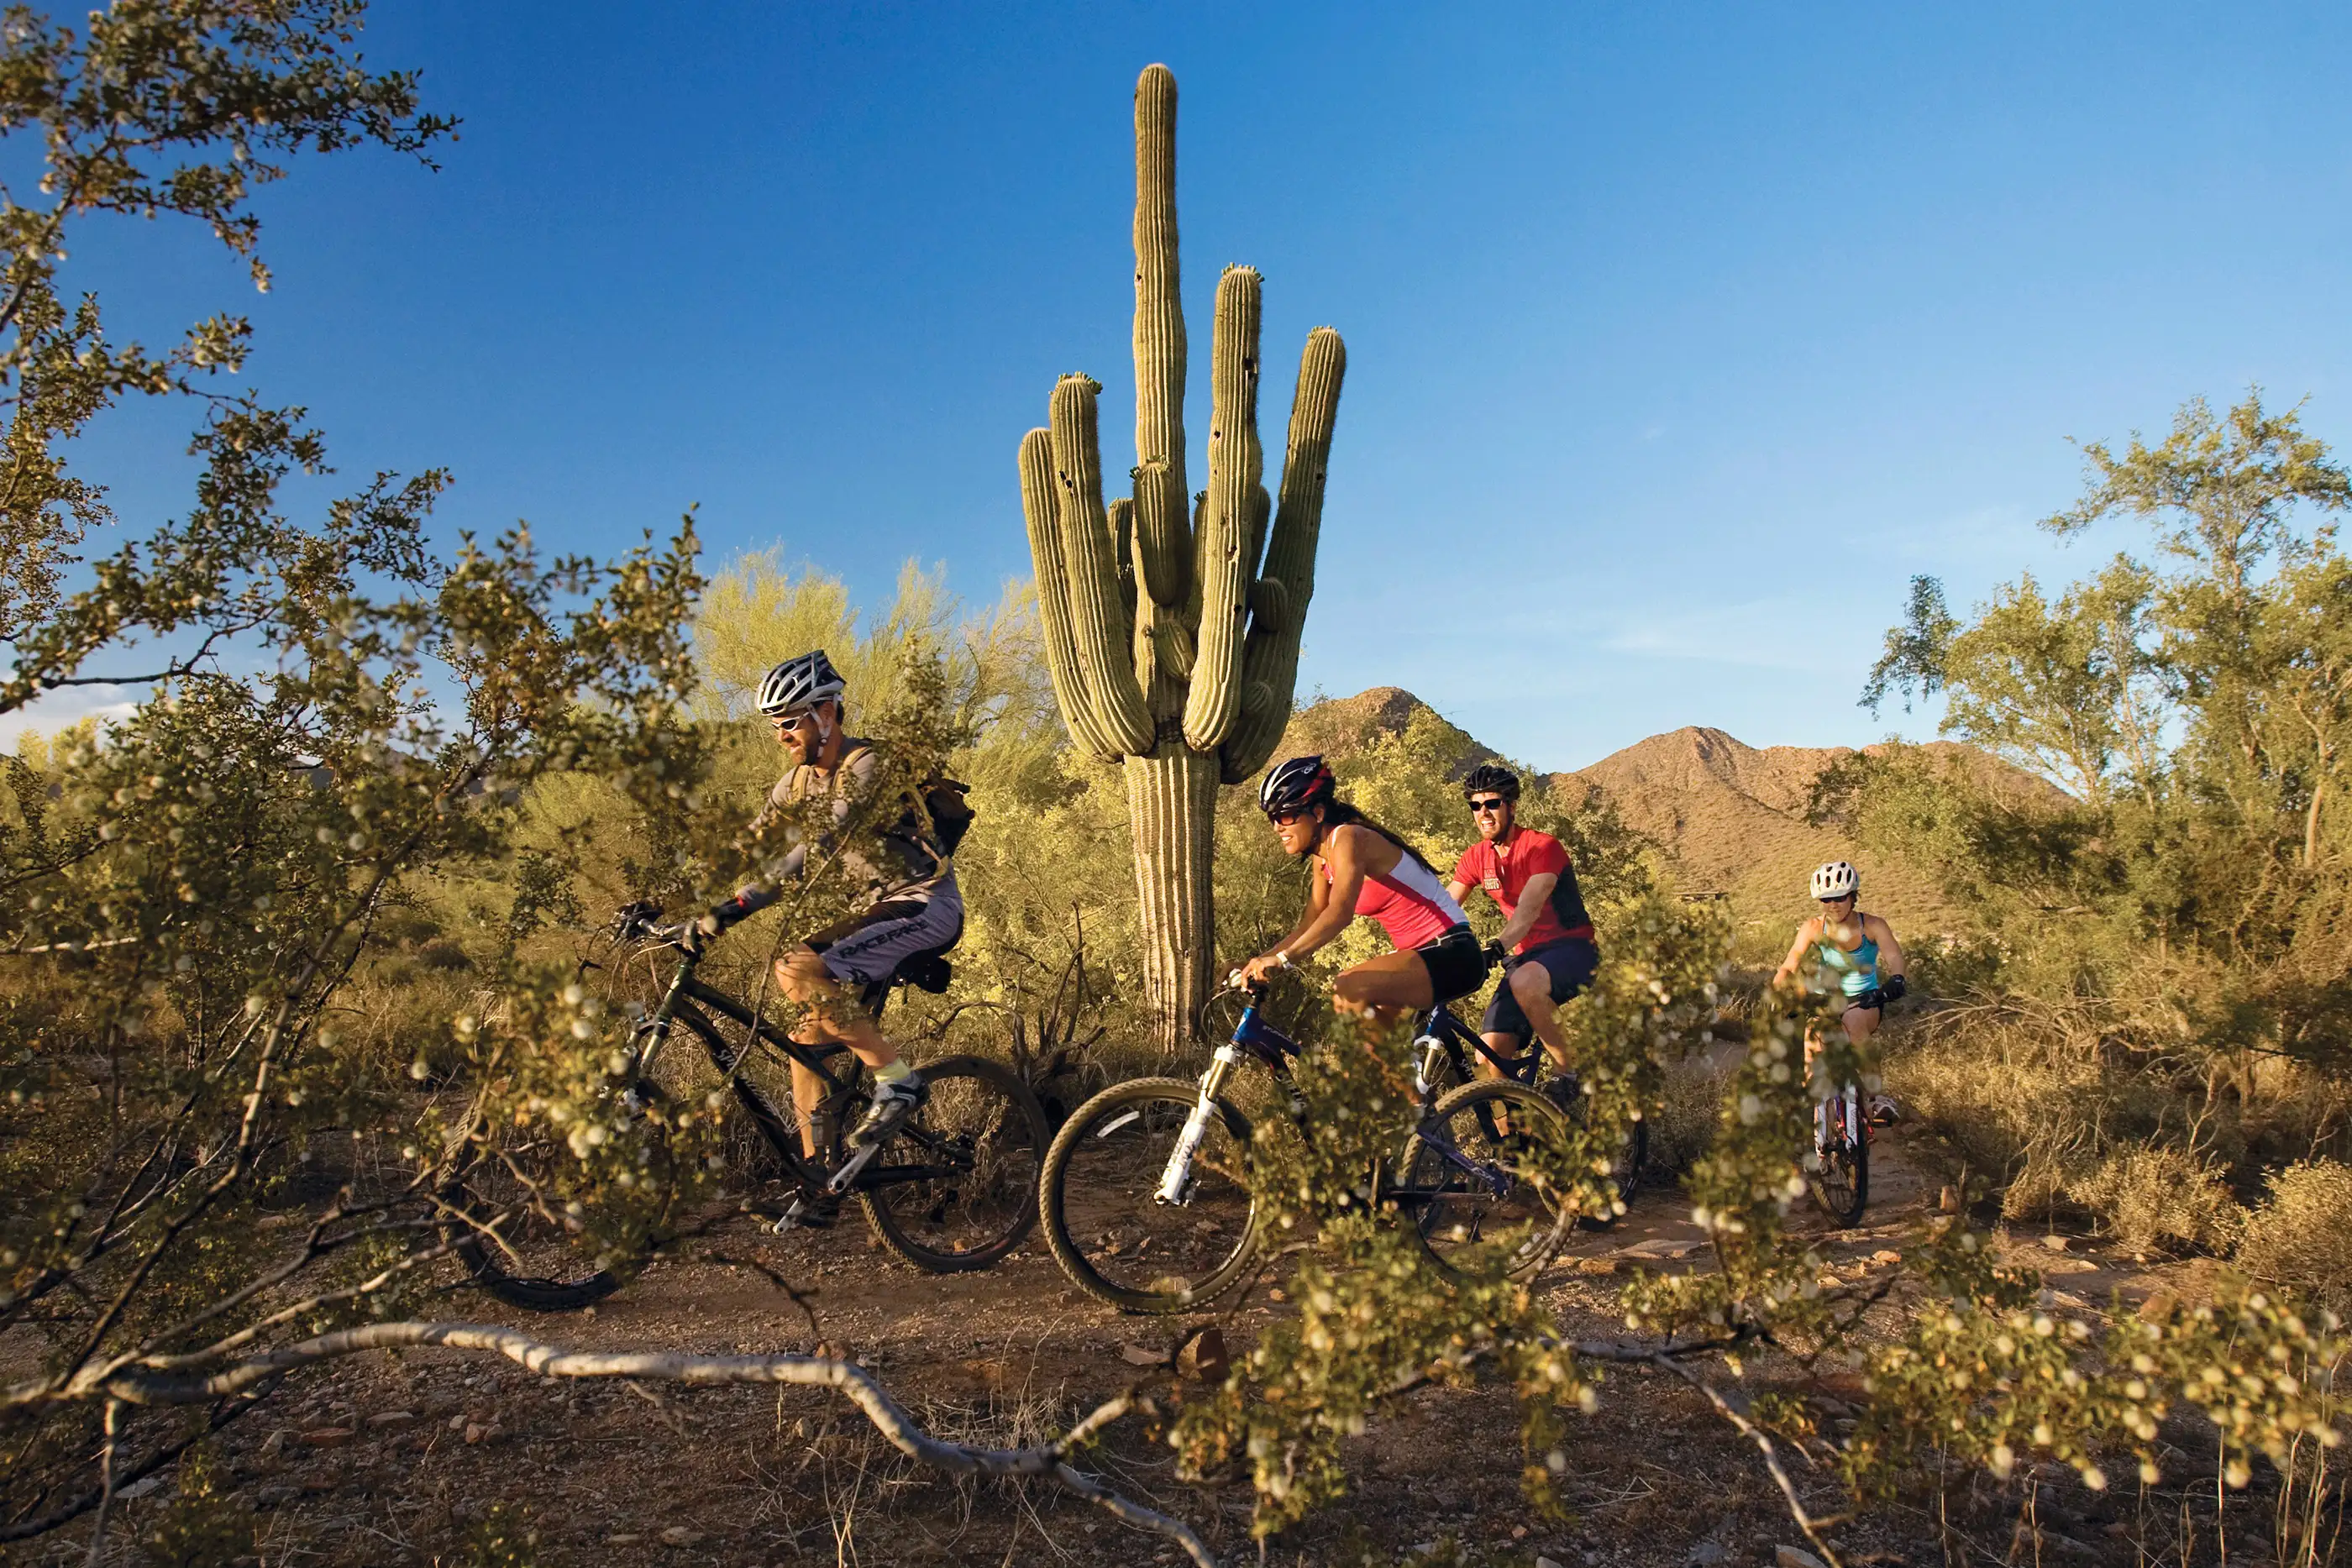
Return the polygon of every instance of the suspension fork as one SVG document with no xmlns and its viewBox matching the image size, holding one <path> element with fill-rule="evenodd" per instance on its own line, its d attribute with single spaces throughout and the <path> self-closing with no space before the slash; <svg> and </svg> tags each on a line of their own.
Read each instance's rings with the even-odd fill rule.
<svg viewBox="0 0 2352 1568">
<path fill-rule="evenodd" d="M 1183 1126 L 1154 1194 L 1154 1202 L 1173 1206 L 1184 1203 L 1189 1194 L 1192 1161 L 1205 1135 L 1211 1120 L 1218 1113 L 1216 1100 L 1243 1055 L 1237 1047 L 1230 1041 L 1219 1047 L 1201 1080 L 1197 1100 Z"/>
<path fill-rule="evenodd" d="M 632 1079 L 646 1076 L 674 1029 L 676 1009 L 692 966 L 681 964 L 660 1002 L 632 1027 L 630 1051 L 633 1060 Z"/>
</svg>

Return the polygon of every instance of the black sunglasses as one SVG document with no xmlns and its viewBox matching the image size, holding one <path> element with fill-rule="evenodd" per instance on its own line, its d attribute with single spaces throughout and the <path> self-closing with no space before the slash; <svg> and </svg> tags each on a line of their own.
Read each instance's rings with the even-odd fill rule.
<svg viewBox="0 0 2352 1568">
<path fill-rule="evenodd" d="M 1469 804 L 1474 812 L 1482 813 L 1492 811 L 1499 811 L 1508 803 L 1502 798 L 1491 798 L 1489 799 L 1470 800 Z"/>
<path fill-rule="evenodd" d="M 1271 823 L 1278 827 L 1289 826 L 1306 817 L 1308 813 L 1305 809 L 1272 811 L 1267 814 Z"/>
</svg>

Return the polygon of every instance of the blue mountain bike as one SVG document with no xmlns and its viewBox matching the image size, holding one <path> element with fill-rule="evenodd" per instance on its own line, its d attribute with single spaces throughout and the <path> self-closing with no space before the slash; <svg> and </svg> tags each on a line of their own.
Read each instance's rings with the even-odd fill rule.
<svg viewBox="0 0 2352 1568">
<path fill-rule="evenodd" d="M 1271 1073 L 1303 1135 L 1313 1135 L 1288 1062 L 1302 1049 L 1262 1017 L 1255 992 L 1232 1032 L 1198 1082 L 1166 1076 L 1132 1081 L 1104 1090 L 1073 1112 L 1048 1149 L 1040 1180 L 1041 1217 L 1051 1250 L 1074 1282 L 1094 1297 L 1133 1313 L 1170 1313 L 1199 1308 L 1244 1281 L 1259 1249 L 1261 1218 L 1248 1181 L 1247 1155 L 1255 1129 L 1225 1093 L 1237 1069 L 1253 1061 Z M 1442 1004 L 1420 1015 L 1419 1112 L 1395 1158 L 1381 1162 L 1371 1183 L 1374 1206 L 1410 1224 L 1433 1262 L 1462 1278 L 1496 1267 L 1513 1279 L 1530 1279 L 1550 1260 L 1576 1223 L 1576 1211 L 1556 1174 L 1570 1131 L 1569 1114 L 1541 1092 L 1508 1078 L 1475 1080 L 1446 1090 L 1446 1072 L 1466 1079 L 1470 1050 L 1500 1061 Z"/>
</svg>

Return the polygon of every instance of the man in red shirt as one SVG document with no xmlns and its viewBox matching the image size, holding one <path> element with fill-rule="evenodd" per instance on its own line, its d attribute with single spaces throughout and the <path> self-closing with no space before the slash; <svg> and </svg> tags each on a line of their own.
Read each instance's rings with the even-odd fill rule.
<svg viewBox="0 0 2352 1568">
<path fill-rule="evenodd" d="M 1496 1051 L 1519 1054 L 1538 1038 L 1561 1071 L 1570 1068 L 1555 1009 L 1590 986 L 1600 959 L 1591 926 L 1567 853 L 1559 841 L 1542 832 L 1515 825 L 1520 779 L 1508 768 L 1489 762 L 1472 771 L 1463 785 L 1481 838 L 1461 856 L 1447 889 L 1458 904 L 1473 886 L 1482 888 L 1507 917 L 1499 945 L 1515 949 L 1485 1014 L 1480 1031 Z"/>
</svg>

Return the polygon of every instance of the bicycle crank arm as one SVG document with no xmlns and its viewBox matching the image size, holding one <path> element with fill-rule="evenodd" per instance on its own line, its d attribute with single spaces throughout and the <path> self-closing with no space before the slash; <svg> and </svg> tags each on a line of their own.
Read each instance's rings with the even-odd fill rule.
<svg viewBox="0 0 2352 1568">
<path fill-rule="evenodd" d="M 878 1153 L 880 1145 L 877 1143 L 866 1145 L 854 1151 L 850 1156 L 827 1182 L 826 1192 L 837 1197 L 846 1192 L 858 1176 Z"/>
</svg>

